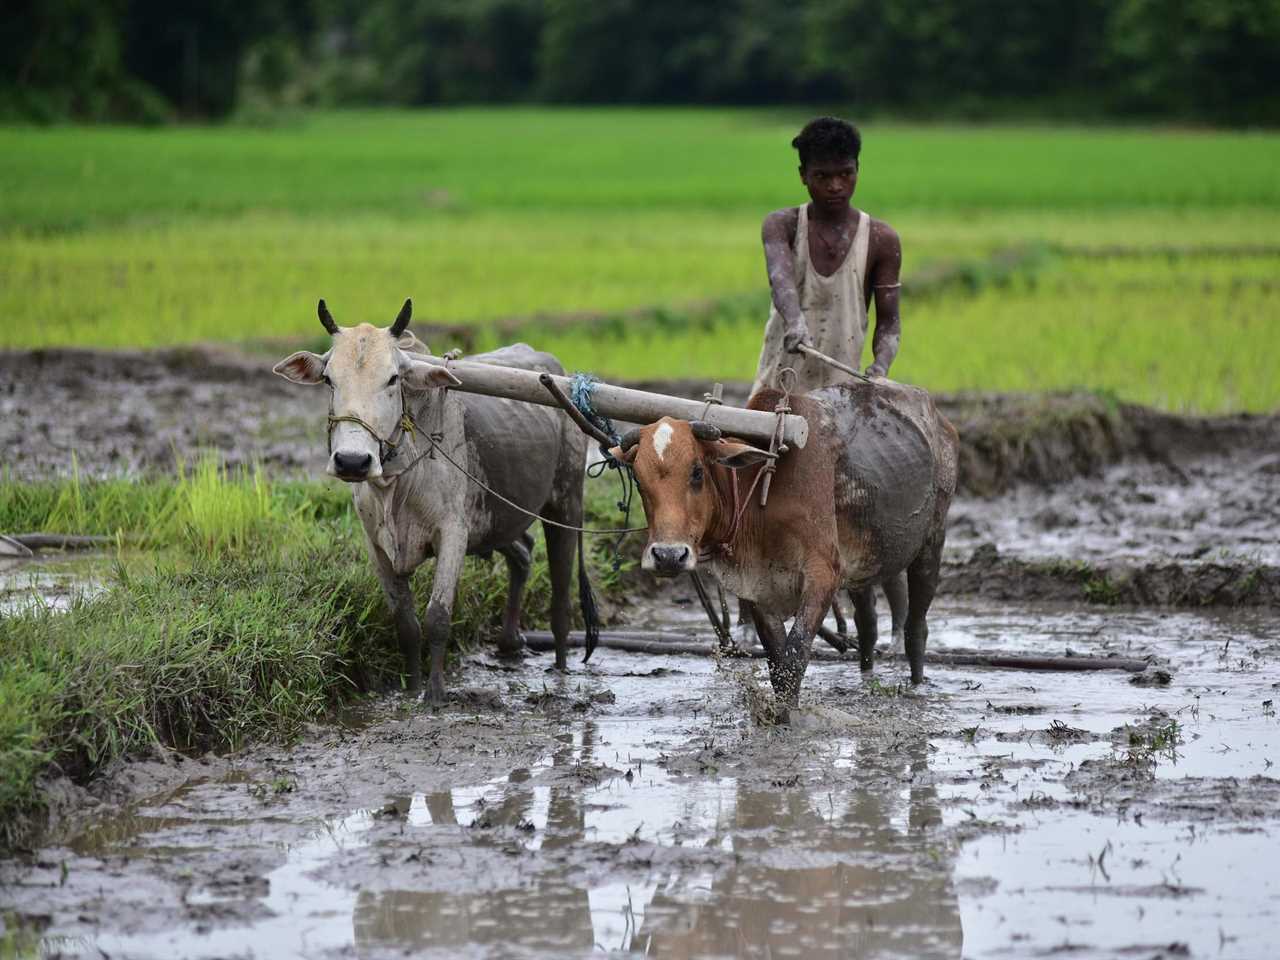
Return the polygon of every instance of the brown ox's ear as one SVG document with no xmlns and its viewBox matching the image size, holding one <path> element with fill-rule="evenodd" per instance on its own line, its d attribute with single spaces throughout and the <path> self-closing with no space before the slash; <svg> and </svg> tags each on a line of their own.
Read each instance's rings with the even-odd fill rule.
<svg viewBox="0 0 1280 960">
<path fill-rule="evenodd" d="M 298 351 L 273 366 L 273 372 L 295 383 L 312 385 L 322 382 L 326 362 L 324 357 L 308 351 Z"/>
<path fill-rule="evenodd" d="M 772 458 L 772 455 L 765 451 L 741 442 L 730 440 L 721 440 L 706 444 L 716 462 L 735 470 L 763 462 Z"/>
<path fill-rule="evenodd" d="M 414 360 L 402 370 L 403 384 L 409 389 L 420 390 L 460 385 L 461 381 L 443 365 L 419 360 Z"/>
<path fill-rule="evenodd" d="M 633 464 L 637 455 L 639 449 L 638 445 L 633 445 L 625 450 L 620 446 L 614 446 L 607 452 L 616 460 L 629 464 Z"/>
</svg>

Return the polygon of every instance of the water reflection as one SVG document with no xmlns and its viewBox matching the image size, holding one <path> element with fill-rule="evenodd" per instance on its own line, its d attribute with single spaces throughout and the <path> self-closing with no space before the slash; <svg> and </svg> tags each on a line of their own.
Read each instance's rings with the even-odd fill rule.
<svg viewBox="0 0 1280 960">
<path fill-rule="evenodd" d="M 869 747 L 857 752 L 856 765 L 862 774 L 874 772 L 880 785 L 866 784 L 826 798 L 798 791 L 758 790 L 739 785 L 731 821 L 723 826 L 738 856 L 734 866 L 711 880 L 708 887 L 697 875 L 665 881 L 653 898 L 633 947 L 648 956 L 679 958 L 718 956 L 753 957 L 959 957 L 963 941 L 957 899 L 951 884 L 951 852 L 929 844 L 928 830 L 942 820 L 936 792 L 927 782 L 927 744 L 920 742 L 896 762 Z"/>
<path fill-rule="evenodd" d="M 851 775 L 847 785 L 818 792 L 718 778 L 674 778 L 649 763 L 627 780 L 616 771 L 594 787 L 559 776 L 571 770 L 597 771 L 601 755 L 612 763 L 619 752 L 633 762 L 641 749 L 614 730 L 604 743 L 595 724 L 586 723 L 578 737 L 566 736 L 545 763 L 483 787 L 401 798 L 397 808 L 410 826 L 467 829 L 468 842 L 585 853 L 594 844 L 622 844 L 631 836 L 672 846 L 722 851 L 717 864 L 658 870 L 636 882 L 587 883 L 573 856 L 556 860 L 562 867 L 538 870 L 523 883 L 499 876 L 478 892 L 371 890 L 360 892 L 354 910 L 354 939 L 361 954 L 389 946 L 422 950 L 506 945 L 532 953 L 580 955 L 595 949 L 632 951 L 655 957 L 957 957 L 963 944 L 958 905 L 951 881 L 953 854 L 948 845 L 931 842 L 931 829 L 942 821 L 937 795 L 929 781 L 926 742 L 886 755 L 881 745 L 859 749 L 847 743 L 841 762 Z"/>
<path fill-rule="evenodd" d="M 493 890 L 480 894 L 397 890 L 360 892 L 354 910 L 354 937 L 358 948 L 390 944 L 414 949 L 485 946 L 518 943 L 524 950 L 555 954 L 588 952 L 594 945 L 590 903 L 586 889 L 542 876 L 532 886 Z M 582 789 L 567 783 L 533 787 L 533 771 L 523 768 L 513 771 L 504 783 L 397 799 L 397 804 L 411 825 L 443 827 L 464 826 L 484 843 L 492 842 L 485 832 L 511 826 L 526 837 L 518 842 L 527 849 L 551 850 L 581 842 L 587 826 Z M 559 736 L 559 746 L 541 766 L 560 771 L 594 761 L 597 733 L 594 724 L 587 723 L 578 740 L 571 734 Z M 493 837 L 499 842 L 510 835 L 505 831 Z M 459 808 L 468 812 L 460 822 Z"/>
</svg>

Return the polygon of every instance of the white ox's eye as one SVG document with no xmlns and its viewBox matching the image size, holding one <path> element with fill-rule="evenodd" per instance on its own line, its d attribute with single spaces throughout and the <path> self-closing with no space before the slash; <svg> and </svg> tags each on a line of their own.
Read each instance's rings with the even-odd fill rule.
<svg viewBox="0 0 1280 960">
<path fill-rule="evenodd" d="M 329 376 L 325 373 L 326 374 L 322 374 L 322 379 L 323 383 L 332 388 L 333 384 Z"/>
<path fill-rule="evenodd" d="M 388 387 L 394 386 L 399 382 L 399 378 L 398 374 L 393 374 L 389 379 L 387 383 Z"/>
</svg>

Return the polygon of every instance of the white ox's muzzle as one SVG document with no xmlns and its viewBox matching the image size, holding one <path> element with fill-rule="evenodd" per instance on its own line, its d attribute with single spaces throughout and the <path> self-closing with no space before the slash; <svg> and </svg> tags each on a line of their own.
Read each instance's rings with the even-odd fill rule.
<svg viewBox="0 0 1280 960">
<path fill-rule="evenodd" d="M 351 423 L 334 424 L 331 440 L 331 452 L 327 467 L 328 474 L 346 482 L 355 483 L 380 478 L 383 474 L 379 441 L 361 426 Z"/>
</svg>

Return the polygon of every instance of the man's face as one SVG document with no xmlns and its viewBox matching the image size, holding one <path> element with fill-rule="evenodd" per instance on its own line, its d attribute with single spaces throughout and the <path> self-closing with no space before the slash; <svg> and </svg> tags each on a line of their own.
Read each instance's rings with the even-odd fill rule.
<svg viewBox="0 0 1280 960">
<path fill-rule="evenodd" d="M 858 168 L 857 161 L 851 158 L 813 160 L 800 168 L 800 176 L 815 206 L 833 212 L 841 210 L 849 204 L 856 187 Z"/>
</svg>

